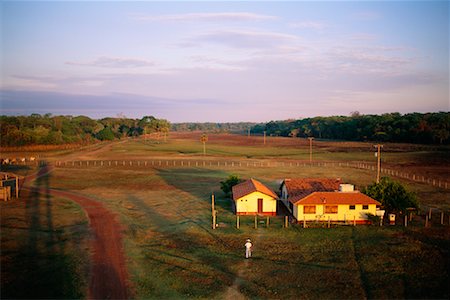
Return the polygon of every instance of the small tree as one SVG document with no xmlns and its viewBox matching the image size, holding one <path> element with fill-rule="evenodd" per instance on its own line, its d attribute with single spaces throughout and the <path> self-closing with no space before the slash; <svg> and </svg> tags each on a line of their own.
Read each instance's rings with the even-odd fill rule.
<svg viewBox="0 0 450 300">
<path fill-rule="evenodd" d="M 226 196 L 230 196 L 231 194 L 232 188 L 233 186 L 238 184 L 242 181 L 238 175 L 230 175 L 225 181 L 221 181 L 220 183 L 221 185 L 221 189 L 225 194 Z"/>
<path fill-rule="evenodd" d="M 413 192 L 408 191 L 400 182 L 394 181 L 388 177 L 382 177 L 379 183 L 373 183 L 362 190 L 363 193 L 381 202 L 387 211 L 392 212 L 405 212 L 407 208 L 413 207 L 414 208 L 418 208 L 418 204 L 416 196 Z"/>
<path fill-rule="evenodd" d="M 103 141 L 106 140 L 114 140 L 114 134 L 111 129 L 110 127 L 105 127 L 97 133 L 97 138 Z"/>
</svg>

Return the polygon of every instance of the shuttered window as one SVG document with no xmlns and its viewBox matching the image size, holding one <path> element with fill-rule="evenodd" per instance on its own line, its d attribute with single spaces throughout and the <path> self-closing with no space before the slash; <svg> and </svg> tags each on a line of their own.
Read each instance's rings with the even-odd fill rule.
<svg viewBox="0 0 450 300">
<path fill-rule="evenodd" d="M 325 206 L 325 213 L 328 214 L 337 214 L 338 212 L 338 207 L 337 205 L 333 206 L 329 205 L 327 206 Z"/>
<path fill-rule="evenodd" d="M 315 214 L 316 212 L 316 206 L 304 206 L 303 209 L 303 213 L 306 214 Z"/>
</svg>

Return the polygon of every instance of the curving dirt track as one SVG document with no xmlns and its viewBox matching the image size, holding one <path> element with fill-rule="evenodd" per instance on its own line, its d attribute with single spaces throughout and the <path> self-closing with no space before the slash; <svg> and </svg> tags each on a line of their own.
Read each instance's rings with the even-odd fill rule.
<svg viewBox="0 0 450 300">
<path fill-rule="evenodd" d="M 90 243 L 90 247 L 92 252 L 91 261 L 91 271 L 88 294 L 88 299 L 126 299 L 130 297 L 128 275 L 126 267 L 122 244 L 122 226 L 117 220 L 115 214 L 110 211 L 101 203 L 93 199 L 66 191 L 51 189 L 44 191 L 53 195 L 67 198 L 75 202 L 80 205 L 88 216 L 92 237 Z M 24 184 L 28 184 L 33 180 L 50 172 L 52 168 L 47 166 L 40 169 L 38 173 L 25 178 Z"/>
</svg>

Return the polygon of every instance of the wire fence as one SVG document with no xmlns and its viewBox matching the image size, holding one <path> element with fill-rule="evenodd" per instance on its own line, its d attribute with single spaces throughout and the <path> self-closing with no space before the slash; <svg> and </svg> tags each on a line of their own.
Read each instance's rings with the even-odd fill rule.
<svg viewBox="0 0 450 300">
<path fill-rule="evenodd" d="M 144 168 L 171 168 L 175 167 L 182 168 L 202 167 L 215 168 L 287 168 L 314 167 L 333 168 L 337 167 L 346 168 L 353 168 L 367 170 L 376 172 L 377 168 L 376 164 L 370 164 L 363 162 L 319 162 L 291 161 L 287 161 L 239 160 L 207 160 L 155 159 L 153 160 L 84 160 L 62 161 L 56 161 L 54 166 L 67 168 L 74 167 L 80 168 L 99 167 L 121 167 Z M 450 182 L 446 180 L 438 179 L 390 168 L 381 168 L 381 174 L 391 176 L 429 185 L 435 187 L 446 189 L 450 189 Z M 45 162 L 41 161 L 37 164 L 44 164 Z"/>
</svg>

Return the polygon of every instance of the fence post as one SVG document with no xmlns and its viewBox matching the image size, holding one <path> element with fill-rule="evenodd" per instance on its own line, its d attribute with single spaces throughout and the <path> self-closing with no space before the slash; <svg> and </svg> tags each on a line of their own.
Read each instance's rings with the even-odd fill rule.
<svg viewBox="0 0 450 300">
<path fill-rule="evenodd" d="M 257 215 L 255 215 L 254 220 L 254 226 L 256 230 L 257 228 Z"/>
<path fill-rule="evenodd" d="M 425 228 L 428 227 L 428 215 L 426 215 L 425 224 Z"/>
<path fill-rule="evenodd" d="M 15 186 L 16 198 L 20 197 L 19 196 L 19 178 L 16 174 L 15 182 Z"/>
<path fill-rule="evenodd" d="M 408 220 L 408 216 L 406 214 L 404 217 L 404 226 L 407 227 Z"/>
<path fill-rule="evenodd" d="M 288 216 L 285 216 L 285 228 L 288 228 Z"/>
<path fill-rule="evenodd" d="M 330 216 L 328 216 L 328 228 L 330 228 Z"/>
<path fill-rule="evenodd" d="M 305 216 L 303 216 L 303 228 L 306 228 L 306 223 Z"/>
<path fill-rule="evenodd" d="M 444 225 L 444 213 L 442 210 L 441 215 L 441 225 Z"/>
<path fill-rule="evenodd" d="M 430 206 L 429 211 L 429 220 L 433 219 L 432 218 L 432 209 Z"/>
<path fill-rule="evenodd" d="M 266 225 L 267 229 L 269 226 L 270 218 L 271 217 L 267 216 Z"/>
<path fill-rule="evenodd" d="M 236 220 L 236 226 L 238 230 L 240 227 L 240 219 L 239 215 L 235 216 L 237 217 Z"/>
</svg>

